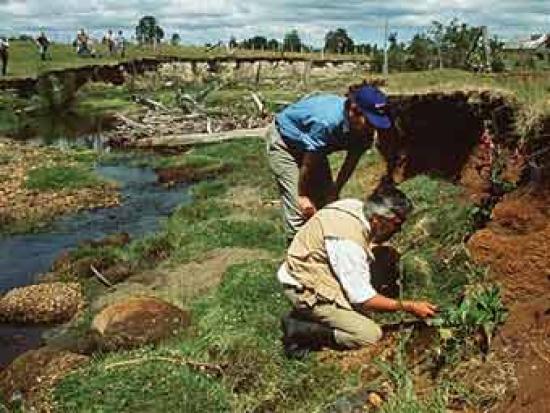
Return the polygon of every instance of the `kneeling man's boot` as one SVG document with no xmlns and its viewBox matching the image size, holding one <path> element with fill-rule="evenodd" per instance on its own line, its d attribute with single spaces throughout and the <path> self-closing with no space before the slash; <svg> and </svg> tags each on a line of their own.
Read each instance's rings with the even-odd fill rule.
<svg viewBox="0 0 550 413">
<path fill-rule="evenodd" d="M 298 319 L 288 315 L 282 318 L 281 323 L 283 334 L 283 342 L 285 354 L 288 358 L 294 358 L 301 359 L 308 355 L 311 350 L 319 350 L 325 347 L 334 347 L 336 344 L 334 338 L 334 330 L 331 328 L 318 323 Z"/>
</svg>

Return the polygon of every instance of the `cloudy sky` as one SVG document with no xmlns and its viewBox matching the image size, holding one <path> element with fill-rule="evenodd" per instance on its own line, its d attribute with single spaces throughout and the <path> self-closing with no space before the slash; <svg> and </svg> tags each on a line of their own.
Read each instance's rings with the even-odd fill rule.
<svg viewBox="0 0 550 413">
<path fill-rule="evenodd" d="M 96 34 L 108 28 L 123 28 L 130 34 L 141 16 L 149 14 L 157 17 L 161 25 L 169 35 L 174 32 L 179 32 L 186 43 L 214 42 L 218 40 L 226 40 L 232 35 L 241 38 L 257 34 L 279 38 L 289 29 L 296 28 L 307 43 L 319 45 L 327 30 L 344 26 L 357 41 L 380 42 L 383 37 L 384 19 L 388 19 L 392 31 L 397 31 L 401 40 L 406 40 L 412 33 L 420 31 L 434 20 L 447 21 L 455 17 L 474 25 L 487 24 L 491 31 L 505 37 L 524 35 L 534 32 L 550 31 L 550 0 L 427 0 L 421 1 L 409 0 L 166 0 L 0 0 L 0 33 L 9 34 L 34 31 L 41 27 L 53 32 L 61 39 L 83 26 Z"/>
</svg>

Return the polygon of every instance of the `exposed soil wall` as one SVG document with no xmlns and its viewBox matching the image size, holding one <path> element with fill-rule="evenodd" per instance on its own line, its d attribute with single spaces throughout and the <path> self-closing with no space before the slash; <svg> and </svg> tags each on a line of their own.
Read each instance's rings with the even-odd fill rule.
<svg viewBox="0 0 550 413">
<path fill-rule="evenodd" d="M 468 174 L 468 169 L 477 167 L 484 154 L 478 150 L 483 142 L 483 135 L 486 128 L 496 142 L 503 145 L 512 145 L 517 138 L 513 131 L 514 113 L 514 103 L 506 101 L 502 96 L 494 96 L 487 92 L 430 93 L 423 95 L 397 95 L 390 98 L 398 131 L 388 138 L 379 139 L 380 149 L 388 162 L 389 171 L 399 182 L 420 174 L 429 173 L 438 175 L 449 180 L 457 181 Z M 480 186 L 480 182 L 472 182 L 472 186 Z M 475 175 L 483 172 L 479 169 Z M 462 183 L 468 187 L 468 181 Z"/>
<path fill-rule="evenodd" d="M 540 187 L 524 188 L 506 196 L 493 210 L 492 219 L 486 228 L 473 235 L 468 244 L 473 257 L 480 263 L 489 266 L 491 276 L 502 284 L 510 315 L 508 320 L 498 335 L 494 350 L 506 360 L 514 364 L 519 387 L 517 392 L 509 395 L 509 404 L 502 405 L 500 410 L 504 412 L 545 412 L 550 402 L 550 394 L 547 390 L 547 386 L 550 381 L 550 193 L 550 187 Z"/>
<path fill-rule="evenodd" d="M 306 64 L 317 68 L 327 66 L 352 65 L 368 65 L 368 63 L 360 61 L 354 61 L 298 58 L 281 56 L 265 57 L 215 57 L 211 58 L 199 57 L 194 57 L 183 58 L 167 56 L 167 57 L 136 59 L 115 64 L 92 64 L 74 68 L 50 71 L 36 78 L 0 79 L 0 90 L 12 89 L 22 94 L 33 93 L 41 78 L 55 76 L 60 78 L 72 76 L 76 79 L 76 84 L 78 88 L 89 81 L 110 83 L 117 85 L 123 84 L 125 80 L 125 74 L 135 75 L 158 70 L 160 66 L 169 63 L 188 63 L 191 69 L 196 70 L 197 65 L 205 65 L 210 72 L 219 72 L 223 66 L 229 65 L 237 69 L 247 66 L 254 66 L 259 63 L 266 65 L 277 65 L 282 64 L 297 65 L 301 67 Z"/>
<path fill-rule="evenodd" d="M 456 182 L 465 187 L 472 200 L 487 207 L 490 215 L 482 229 L 473 234 L 467 245 L 475 261 L 489 267 L 490 276 L 502 285 L 505 302 L 510 312 L 509 319 L 499 332 L 492 349 L 500 359 L 513 364 L 518 388 L 509 391 L 507 403 L 498 408 L 503 412 L 546 412 L 550 401 L 547 385 L 550 381 L 550 157 L 547 138 L 550 134 L 550 119 L 542 120 L 537 136 L 524 137 L 523 143 L 514 128 L 516 106 L 514 102 L 488 93 L 450 93 L 392 97 L 399 131 L 391 140 L 382 141 L 381 149 L 388 162 L 389 171 L 399 182 L 419 174 L 431 173 Z M 516 191 L 506 194 L 501 182 L 506 182 L 517 186 Z"/>
</svg>

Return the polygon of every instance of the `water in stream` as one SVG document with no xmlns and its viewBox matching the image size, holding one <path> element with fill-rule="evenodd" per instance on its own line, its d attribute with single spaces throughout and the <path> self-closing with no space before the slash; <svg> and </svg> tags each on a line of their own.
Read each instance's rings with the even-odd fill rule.
<svg viewBox="0 0 550 413">
<path fill-rule="evenodd" d="M 169 215 L 175 207 L 190 199 L 186 190 L 183 186 L 167 188 L 157 184 L 157 177 L 150 168 L 139 168 L 121 164 L 113 166 L 98 166 L 97 171 L 101 175 L 120 184 L 122 196 L 121 207 L 84 211 L 62 217 L 56 220 L 45 230 L 41 232 L 0 237 L 0 294 L 14 287 L 32 284 L 38 275 L 48 271 L 56 257 L 64 250 L 74 248 L 80 241 L 103 238 L 107 235 L 120 232 L 127 232 L 134 238 L 153 232 L 159 228 L 163 218 Z M 0 368 L 25 350 L 38 347 L 41 343 L 41 335 L 44 327 L 12 326 L 0 325 Z"/>
</svg>

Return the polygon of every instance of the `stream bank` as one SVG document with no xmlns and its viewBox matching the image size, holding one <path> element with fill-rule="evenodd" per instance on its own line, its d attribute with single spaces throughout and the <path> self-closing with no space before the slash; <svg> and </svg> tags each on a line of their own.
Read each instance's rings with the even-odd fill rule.
<svg viewBox="0 0 550 413">
<path fill-rule="evenodd" d="M 103 238 L 111 234 L 125 232 L 135 239 L 156 231 L 161 224 L 163 217 L 167 217 L 175 208 L 189 200 L 185 185 L 173 185 L 169 187 L 159 185 L 157 175 L 152 169 L 119 164 L 117 165 L 97 166 L 94 171 L 102 178 L 118 184 L 120 195 L 115 205 L 98 205 L 97 195 L 92 193 L 90 198 L 77 198 L 85 210 L 64 215 L 51 221 L 46 227 L 35 232 L 0 236 L 0 293 L 13 288 L 37 282 L 37 276 L 49 271 L 55 259 L 64 251 L 73 249 L 87 240 Z M 41 345 L 41 334 L 45 329 L 40 327 L 18 326 L 0 326 L 0 342 L 1 352 L 0 365 L 5 365 L 18 353 Z M 63 204 L 66 209 L 71 205 Z M 90 205 L 97 206 L 90 209 Z"/>
</svg>

